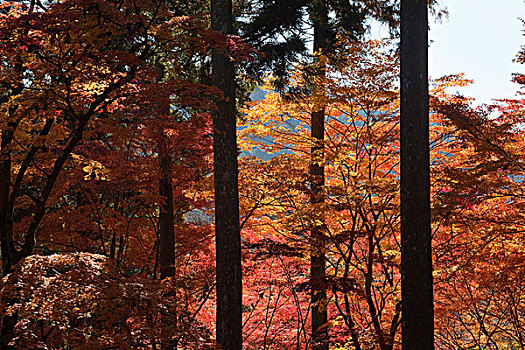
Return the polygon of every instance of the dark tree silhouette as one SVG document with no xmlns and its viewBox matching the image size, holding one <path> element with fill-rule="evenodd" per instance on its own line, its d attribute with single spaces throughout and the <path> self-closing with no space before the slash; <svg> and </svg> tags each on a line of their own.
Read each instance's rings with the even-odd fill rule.
<svg viewBox="0 0 525 350">
<path fill-rule="evenodd" d="M 212 84 L 223 92 L 225 98 L 217 99 L 217 109 L 213 114 L 213 129 L 215 207 L 217 304 L 216 339 L 218 346 L 223 350 L 240 350 L 242 346 L 242 299 L 241 256 L 239 214 L 237 150 L 236 133 L 235 71 L 233 62 L 221 52 L 214 50 L 212 54 Z M 231 0 L 211 0 L 212 29 L 227 35 L 233 33 L 233 20 Z"/>
<path fill-rule="evenodd" d="M 328 339 L 327 318 L 327 293 L 324 284 L 326 277 L 326 259 L 325 255 L 323 225 L 314 223 L 311 232 L 311 242 L 312 246 L 310 259 L 311 263 L 310 277 L 311 281 L 311 293 L 312 313 L 311 317 L 313 349 L 318 350 L 328 350 L 329 346 Z M 317 105 L 311 116 L 311 134 L 313 145 L 311 149 L 310 162 L 311 190 L 310 202 L 315 205 L 324 203 L 325 195 L 324 191 L 325 177 L 324 161 L 325 105 Z M 314 32 L 313 50 L 315 66 L 315 73 L 321 82 L 325 73 L 325 65 L 324 60 L 328 46 L 327 34 L 328 22 L 328 12 L 324 3 L 320 0 L 313 0 L 311 9 Z M 318 82 L 313 88 L 313 93 L 319 95 L 323 93 L 324 86 Z M 319 221 L 324 222 L 323 212 L 316 214 L 321 216 Z"/>
<path fill-rule="evenodd" d="M 430 216 L 429 134 L 428 60 L 428 7 L 426 0 L 401 0 L 401 45 L 400 49 L 401 59 L 401 247 L 402 253 L 401 264 L 402 286 L 402 345 L 404 350 L 427 350 L 434 349 L 433 340 L 433 295 Z"/>
</svg>

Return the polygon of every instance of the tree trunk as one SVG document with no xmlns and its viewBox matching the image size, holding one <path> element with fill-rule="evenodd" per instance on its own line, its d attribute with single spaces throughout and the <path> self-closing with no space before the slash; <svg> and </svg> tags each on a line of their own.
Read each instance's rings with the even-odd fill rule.
<svg viewBox="0 0 525 350">
<path fill-rule="evenodd" d="M 312 341 L 314 350 L 328 350 L 329 346 L 327 323 L 326 265 L 324 224 L 324 213 L 316 212 L 314 216 L 315 220 L 311 232 L 311 254 L 310 258 L 311 266 L 310 276 L 311 282 Z M 311 116 L 311 136 L 313 144 L 311 148 L 310 170 L 311 182 L 311 191 L 310 202 L 314 205 L 323 205 L 325 197 L 324 186 L 325 182 L 324 167 L 324 160 L 325 106 L 324 102 L 315 101 L 315 109 Z M 314 41 L 313 45 L 314 55 L 314 78 L 313 97 L 317 99 L 322 99 L 324 94 L 323 82 L 325 73 L 325 61 L 326 37 L 324 32 L 327 28 L 328 17 L 326 8 L 321 0 L 314 0 L 312 8 L 312 16 L 314 24 Z"/>
<path fill-rule="evenodd" d="M 159 237 L 160 259 L 160 271 L 161 279 L 169 277 L 174 277 L 175 269 L 175 236 L 174 227 L 175 223 L 174 214 L 173 191 L 172 180 L 172 164 L 171 157 L 167 148 L 167 136 L 162 133 L 159 140 L 159 168 L 160 174 L 159 193 L 163 200 L 160 207 L 159 224 Z"/>
<path fill-rule="evenodd" d="M 217 295 L 216 338 L 218 348 L 225 350 L 242 350 L 242 297 L 241 256 L 239 214 L 237 150 L 236 129 L 235 73 L 233 62 L 217 50 L 212 51 L 212 85 L 224 92 L 224 99 L 216 99 L 217 109 L 213 113 L 214 184 L 215 188 L 215 219 L 216 241 L 216 291 Z M 225 34 L 233 34 L 233 20 L 231 0 L 211 0 L 212 29 Z"/>
<path fill-rule="evenodd" d="M 403 350 L 427 350 L 434 349 L 433 332 L 433 293 L 431 248 L 429 150 L 428 64 L 428 9 L 426 0 L 401 0 L 401 181 L 401 235 L 402 317 L 402 342 Z"/>
<path fill-rule="evenodd" d="M 159 223 L 159 235 L 160 275 L 161 279 L 175 276 L 175 236 L 174 227 L 175 223 L 174 216 L 173 190 L 172 179 L 172 161 L 168 149 L 167 137 L 162 129 L 158 144 L 160 181 L 159 184 L 159 193 L 163 201 L 160 206 Z M 162 350 L 171 350 L 176 349 L 176 340 L 167 335 L 172 332 L 167 332 L 168 328 L 176 327 L 177 316 L 176 311 L 162 316 L 163 327 L 161 331 L 162 338 L 161 347 Z M 175 289 L 164 297 L 175 298 Z"/>
</svg>

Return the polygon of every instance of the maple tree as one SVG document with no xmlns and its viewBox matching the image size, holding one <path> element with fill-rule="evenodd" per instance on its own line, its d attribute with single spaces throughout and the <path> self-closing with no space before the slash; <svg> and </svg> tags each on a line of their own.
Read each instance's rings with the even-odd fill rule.
<svg viewBox="0 0 525 350">
<path fill-rule="evenodd" d="M 142 89 L 142 100 L 154 91 L 153 72 L 147 62 L 156 50 L 172 50 L 178 46 L 183 50 L 190 50 L 179 34 L 162 41 L 162 35 L 166 35 L 166 26 L 175 25 L 194 34 L 199 28 L 184 21 L 173 20 L 157 26 L 157 17 L 150 18 L 149 11 L 157 8 L 162 11 L 161 4 L 144 4 L 126 11 L 115 8 L 115 4 L 102 2 L 98 4 L 61 2 L 52 5 L 45 11 L 18 14 L 13 10 L 3 19 L 2 36 L 6 54 L 16 52 L 3 67 L 6 89 L 10 95 L 3 104 L 3 151 L 4 183 L 9 183 L 11 170 L 16 170 L 12 188 L 5 189 L 5 209 L 7 221 L 2 227 L 3 266 L 5 273 L 15 263 L 32 252 L 37 232 L 47 209 L 46 203 L 53 193 L 55 184 L 70 161 L 74 149 L 84 139 L 97 138 L 95 127 L 98 121 L 126 122 L 126 114 L 137 107 L 137 87 L 148 84 L 150 89 Z M 182 87 L 199 86 L 174 78 L 167 87 L 176 88 L 175 102 L 182 105 L 199 101 Z M 123 20 L 117 16 L 125 16 L 129 26 L 116 25 Z M 13 236 L 13 225 L 17 225 L 15 232 L 27 232 L 20 237 Z M 18 92 L 10 88 L 21 81 L 22 86 Z M 17 250 L 17 241 L 21 237 L 23 244 Z M 18 211 L 26 211 L 19 218 Z M 20 74 L 12 74 L 18 69 Z M 139 108 L 147 109 L 143 104 Z"/>
<path fill-rule="evenodd" d="M 438 113 L 447 115 L 449 120 L 436 131 L 435 138 L 448 149 L 435 159 L 433 166 L 435 182 L 433 194 L 435 221 L 439 222 L 439 228 L 434 235 L 435 244 L 434 263 L 436 267 L 436 347 L 446 349 L 473 347 L 492 349 L 506 349 L 523 348 L 522 292 L 523 254 L 522 240 L 523 224 L 521 209 L 523 205 L 522 187 L 523 171 L 523 99 L 499 100 L 490 105 L 473 108 L 469 105 L 469 99 L 458 97 L 445 103 L 434 101 Z M 447 86 L 454 79 L 443 79 L 442 86 Z M 520 74 L 514 74 L 514 80 L 521 85 Z M 518 55 L 518 61 L 523 63 L 523 49 Z"/>
<path fill-rule="evenodd" d="M 154 123 L 162 123 L 167 139 L 165 148 L 176 161 L 173 167 L 174 190 L 179 216 L 200 204 L 190 200 L 186 190 L 209 171 L 207 156 L 211 149 L 208 119 L 205 114 L 189 117 L 183 110 L 190 106 L 195 110 L 211 107 L 210 87 L 184 78 L 181 67 L 177 66 L 179 57 L 200 54 L 209 44 L 205 22 L 200 18 L 172 17 L 163 2 L 134 5 L 126 9 L 119 3 L 107 2 L 93 3 L 53 2 L 44 8 L 12 6 L 2 19 L 2 48 L 10 60 L 2 65 L 5 92 L 2 107 L 2 155 L 4 174 L 3 208 L 7 222 L 2 223 L 2 254 L 4 275 L 18 261 L 31 254 L 36 244 L 43 253 L 68 250 L 101 253 L 113 259 L 118 266 L 156 274 L 157 269 L 159 241 L 156 237 L 158 204 L 163 201 L 152 178 L 143 176 L 148 173 L 158 180 L 156 146 L 151 141 L 160 134 Z M 159 53 L 170 62 L 171 76 L 167 81 L 159 82 L 153 63 Z M 208 238 L 209 232 L 205 225 L 196 229 L 181 227 L 181 247 L 191 230 Z M 158 112 L 159 106 L 167 103 L 178 107 L 179 118 Z M 193 252 L 182 247 L 179 252 L 182 257 Z M 158 95 L 158 89 L 172 92 L 167 97 Z M 193 289 L 187 297 L 196 296 Z"/>
<path fill-rule="evenodd" d="M 72 253 L 46 256 L 31 256 L 24 260 L 7 279 L 1 302 L 7 313 L 16 314 L 17 321 L 10 339 L 10 348 L 77 348 L 94 349 L 107 348 L 132 349 L 144 349 L 155 347 L 161 332 L 177 338 L 181 346 L 208 349 L 214 348 L 210 332 L 193 319 L 189 310 L 178 310 L 178 317 L 183 321 L 175 328 L 172 321 L 168 324 L 158 322 L 159 318 L 166 314 L 171 315 L 178 301 L 174 298 L 167 298 L 165 291 L 171 289 L 170 283 L 164 284 L 157 280 L 136 276 L 132 278 L 126 277 L 116 271 L 111 260 L 104 256 L 86 253 Z M 20 301 L 12 305 L 11 299 Z"/>
<path fill-rule="evenodd" d="M 247 227 L 272 247 L 278 246 L 282 255 L 304 260 L 308 251 L 308 228 L 321 210 L 325 216 L 328 267 L 326 280 L 331 338 L 333 343 L 357 349 L 370 347 L 384 349 L 398 348 L 401 317 L 399 223 L 399 124 L 397 93 L 392 87 L 397 73 L 395 58 L 376 42 L 362 46 L 356 45 L 347 53 L 348 61 L 342 65 L 329 65 L 324 98 L 327 106 L 325 157 L 327 202 L 319 209 L 307 201 L 311 188 L 307 185 L 309 148 L 313 141 L 309 135 L 309 116 L 317 105 L 308 95 L 296 100 L 268 91 L 264 100 L 247 106 L 241 133 L 244 153 L 257 155 L 242 158 L 241 185 L 241 206 Z M 499 119 L 487 119 L 488 112 L 472 111 L 462 98 L 446 94 L 446 87 L 467 85 L 469 81 L 461 77 L 450 76 L 436 80 L 432 86 L 431 123 L 433 234 L 435 247 L 437 320 L 436 325 L 436 348 L 459 348 L 469 343 L 466 331 L 474 333 L 474 309 L 486 304 L 495 292 L 496 275 L 504 273 L 501 264 L 496 264 L 492 252 L 501 250 L 503 237 L 496 245 L 486 243 L 503 234 L 507 243 L 519 239 L 518 217 L 496 220 L 502 211 L 519 215 L 520 210 L 516 207 L 521 169 L 518 155 L 522 138 L 519 127 L 523 113 L 523 102 L 509 101 L 497 108 L 502 113 Z M 496 344 L 504 344 L 503 334 L 520 323 L 503 314 L 512 310 L 508 300 L 516 300 L 518 294 L 497 296 L 499 312 L 491 315 L 499 327 Z M 520 247 L 514 243 L 516 250 L 499 258 L 509 268 L 516 265 Z M 475 233 L 479 222 L 492 234 L 492 239 Z M 479 273 L 487 263 L 492 267 L 484 272 L 496 274 L 490 280 L 484 273 L 473 278 L 473 269 Z M 305 338 L 294 340 L 296 348 L 307 348 L 312 340 Z M 292 78 L 299 92 L 304 76 L 298 71 Z M 299 296 L 307 280 L 290 285 Z M 484 293 L 472 298 L 462 287 Z M 299 316 L 290 313 L 290 323 L 298 322 Z M 286 339 L 274 338 L 284 344 L 276 347 L 289 347 Z M 289 309 L 295 310 L 298 298 L 290 302 Z M 488 207 L 486 201 L 492 196 L 498 199 Z M 460 220 L 460 213 L 468 209 L 469 215 Z M 469 275 L 460 279 L 450 277 L 460 273 Z M 465 314 L 458 312 L 458 304 L 465 307 Z M 485 293 L 478 284 L 489 284 Z M 519 273 L 515 268 L 506 281 Z M 507 289 L 507 293 L 519 293 L 519 289 Z M 490 322 L 487 314 L 477 318 Z M 308 311 L 308 303 L 303 299 L 303 309 Z M 514 303 L 514 315 L 520 307 Z M 277 283 L 269 276 L 268 283 Z M 452 232 L 447 223 L 455 225 Z"/>
<path fill-rule="evenodd" d="M 313 95 L 324 94 L 323 80 L 326 56 L 330 56 L 334 60 L 343 41 L 337 42 L 337 37 L 343 36 L 351 40 L 362 36 L 366 26 L 365 20 L 370 17 L 387 23 L 394 27 L 397 20 L 397 6 L 390 2 L 384 2 L 365 7 L 360 2 L 322 1 L 275 1 L 271 0 L 262 2 L 260 11 L 248 23 L 240 24 L 245 38 L 263 49 L 267 56 L 258 61 L 264 67 L 271 64 L 274 77 L 273 84 L 281 91 L 291 71 L 285 69 L 294 60 L 305 60 L 297 55 L 312 56 L 312 64 L 303 66 L 304 74 L 310 76 L 308 88 Z M 325 170 L 323 164 L 318 160 L 324 158 L 324 129 L 325 107 L 321 99 L 317 97 L 317 110 L 311 114 L 311 133 L 313 138 L 317 140 L 311 147 L 310 181 L 312 189 L 310 200 L 315 204 L 321 205 L 324 201 Z M 315 349 L 328 349 L 326 292 L 320 283 L 312 283 L 311 295 L 312 299 L 312 333 Z M 320 223 L 311 225 L 311 281 L 324 280 L 326 264 L 323 243 L 322 213 L 319 214 Z M 304 20 L 303 7 L 306 10 L 313 33 L 312 54 L 305 55 L 305 36 L 298 32 L 287 30 L 291 27 L 304 27 L 297 24 Z M 283 43 L 282 37 L 287 38 Z"/>
<path fill-rule="evenodd" d="M 276 154 L 265 165 L 260 160 L 249 158 L 245 161 L 255 163 L 245 167 L 249 171 L 256 166 L 255 174 L 250 177 L 252 184 L 247 183 L 242 186 L 257 189 L 255 193 L 250 192 L 241 205 L 252 216 L 247 225 L 250 229 L 283 237 L 289 241 L 288 245 L 305 253 L 309 252 L 309 227 L 319 221 L 319 212 L 323 212 L 327 261 L 327 280 L 318 281 L 331 293 L 328 300 L 331 339 L 343 346 L 368 346 L 377 341 L 385 349 L 392 345 L 391 337 L 398 331 L 400 316 L 395 306 L 387 310 L 382 303 L 386 301 L 395 304 L 395 296 L 399 291 L 399 276 L 391 270 L 398 267 L 388 259 L 382 257 L 383 251 L 394 252 L 397 248 L 394 235 L 398 215 L 395 206 L 397 186 L 395 175 L 389 171 L 397 168 L 395 107 L 397 102 L 392 83 L 396 73 L 396 60 L 388 50 L 381 52 L 379 43 L 369 43 L 363 46 L 351 45 L 343 65 L 328 65 L 328 75 L 324 84 L 328 92 L 318 97 L 325 99 L 327 113 L 325 142 L 326 202 L 321 205 L 309 202 L 308 198 L 311 190 L 305 181 L 308 177 L 310 147 L 314 141 L 309 135 L 310 115 L 318 103 L 306 95 L 296 101 L 289 101 L 270 91 L 264 100 L 246 110 L 247 125 L 242 130 L 243 146 L 246 151 L 257 149 Z M 292 79 L 300 86 L 304 81 L 299 71 Z M 376 298 L 384 288 L 391 288 L 382 301 Z M 385 282 L 373 282 L 386 273 Z M 307 339 L 298 346 L 304 347 L 312 341 Z M 353 310 L 354 306 L 359 305 L 365 309 Z"/>
<path fill-rule="evenodd" d="M 435 263 L 438 268 L 436 276 L 436 310 L 438 317 L 436 340 L 444 349 L 471 346 L 490 348 L 522 348 L 521 292 L 522 256 L 521 238 L 523 230 L 521 215 L 522 198 L 521 179 L 523 175 L 522 158 L 522 135 L 523 101 L 517 100 L 500 101 L 497 105 L 472 109 L 463 100 L 439 106 L 438 110 L 451 116 L 451 121 L 442 131 L 450 148 L 448 152 L 456 154 L 454 159 L 439 162 L 435 168 L 441 174 L 436 194 L 436 217 L 441 221 L 441 229 L 436 233 L 437 247 Z"/>
</svg>

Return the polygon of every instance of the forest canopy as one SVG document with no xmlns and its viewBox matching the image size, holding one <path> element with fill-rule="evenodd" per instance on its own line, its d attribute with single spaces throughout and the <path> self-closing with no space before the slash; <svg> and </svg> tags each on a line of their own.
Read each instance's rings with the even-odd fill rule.
<svg viewBox="0 0 525 350">
<path fill-rule="evenodd" d="M 342 350 L 401 349 L 404 323 L 402 288 L 402 201 L 400 60 L 400 7 L 397 1 L 277 0 L 212 1 L 122 0 L 3 1 L 0 5 L 0 247 L 2 279 L 0 293 L 0 349 L 241 349 L 222 340 L 238 327 L 239 342 L 245 350 Z M 450 92 L 473 82 L 462 73 L 428 80 L 429 218 L 433 288 L 434 349 L 525 349 L 525 196 L 522 182 L 525 177 L 525 76 L 515 73 L 517 97 L 474 107 L 473 99 Z M 371 20 L 388 24 L 393 38 L 378 41 L 365 33 Z M 447 11 L 431 0 L 428 9 L 438 17 Z M 239 307 L 224 316 L 225 300 Z M 515 60 L 525 63 L 524 48 Z"/>
</svg>

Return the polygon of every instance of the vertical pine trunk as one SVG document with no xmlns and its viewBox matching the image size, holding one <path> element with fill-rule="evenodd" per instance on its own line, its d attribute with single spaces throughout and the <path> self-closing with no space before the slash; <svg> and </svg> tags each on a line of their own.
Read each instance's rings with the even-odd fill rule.
<svg viewBox="0 0 525 350">
<path fill-rule="evenodd" d="M 427 0 L 401 0 L 401 7 L 401 211 L 401 248 L 402 252 L 401 265 L 402 287 L 402 342 L 403 350 L 434 350 L 433 329 L 433 292 L 431 248 L 429 150 L 428 63 L 428 15 Z"/>
<path fill-rule="evenodd" d="M 323 224 L 317 224 L 318 219 L 323 222 L 324 216 L 322 212 L 315 213 L 316 222 L 313 226 L 311 232 L 311 269 L 310 273 L 311 285 L 312 338 L 314 350 L 329 350 L 327 322 L 327 296 L 325 283 L 326 277 L 326 263 L 324 233 Z M 325 179 L 324 170 L 324 160 L 325 106 L 323 102 L 315 102 L 316 109 L 311 116 L 311 134 L 313 145 L 311 149 L 310 171 L 311 181 L 311 191 L 310 202 L 315 205 L 323 204 L 325 195 L 324 190 Z M 314 81 L 319 85 L 314 86 L 313 98 L 322 98 L 324 87 L 322 83 L 325 73 L 324 50 L 326 50 L 326 39 L 324 33 L 327 27 L 327 10 L 321 0 L 314 0 L 312 8 L 312 14 L 314 25 L 314 40 L 313 44 L 315 71 Z"/>
<path fill-rule="evenodd" d="M 174 204 L 172 175 L 173 169 L 172 158 L 169 147 L 168 137 L 165 131 L 164 122 L 160 121 L 161 125 L 159 129 L 159 133 L 157 146 L 159 161 L 159 194 L 162 200 L 160 207 L 159 219 L 158 252 L 158 263 L 160 266 L 160 278 L 163 279 L 171 277 L 175 277 L 175 227 Z M 173 350 L 177 348 L 177 341 L 169 336 L 170 332 L 169 329 L 177 328 L 177 310 L 174 309 L 161 316 L 162 329 L 161 330 L 161 350 Z M 170 100 L 169 95 L 164 95 L 163 100 L 159 106 L 159 118 L 170 118 Z M 165 67 L 160 63 L 155 66 L 157 73 L 159 82 L 164 79 L 165 71 Z M 165 298 L 176 298 L 176 290 L 166 292 Z"/>
<path fill-rule="evenodd" d="M 160 274 L 161 279 L 175 277 L 175 234 L 174 230 L 175 224 L 172 173 L 172 158 L 169 149 L 168 138 L 163 127 L 161 127 L 158 141 L 159 165 L 159 173 L 160 177 L 159 186 L 159 195 L 163 198 L 160 206 L 159 223 L 159 252 Z M 162 315 L 161 320 L 163 327 L 161 330 L 161 350 L 173 350 L 177 348 L 177 341 L 169 336 L 168 328 L 177 328 L 177 309 Z M 169 97 L 166 95 L 166 103 L 162 106 L 161 111 L 162 117 L 166 117 L 169 113 Z M 176 291 L 174 290 L 167 293 L 166 298 L 176 298 Z M 158 69 L 163 71 L 163 67 Z"/>
<path fill-rule="evenodd" d="M 216 339 L 218 347 L 223 350 L 242 350 L 242 300 L 241 255 L 239 215 L 238 179 L 236 124 L 235 75 L 233 62 L 217 50 L 212 51 L 212 85 L 223 91 L 224 99 L 217 99 L 216 103 L 218 108 L 213 113 L 214 184 L 215 188 L 215 219 L 216 241 L 216 285 L 217 303 L 216 326 Z M 231 0 L 211 0 L 212 29 L 225 34 L 233 34 L 233 25 L 232 4 Z"/>
<path fill-rule="evenodd" d="M 172 164 L 171 157 L 168 151 L 166 136 L 163 132 L 160 137 L 158 146 L 159 150 L 159 169 L 161 178 L 159 184 L 159 193 L 163 200 L 160 210 L 159 223 L 159 239 L 160 261 L 160 271 L 161 279 L 174 276 L 175 268 L 175 241 L 174 224 L 175 226 L 172 180 Z"/>
</svg>

